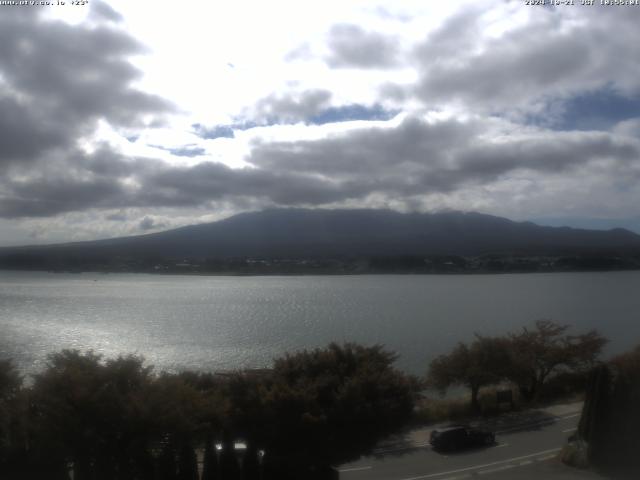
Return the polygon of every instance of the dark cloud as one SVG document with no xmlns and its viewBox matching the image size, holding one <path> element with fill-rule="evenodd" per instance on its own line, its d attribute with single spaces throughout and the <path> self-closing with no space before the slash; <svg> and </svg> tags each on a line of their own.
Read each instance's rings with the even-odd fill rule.
<svg viewBox="0 0 640 480">
<path fill-rule="evenodd" d="M 110 6 L 106 3 L 100 0 L 93 0 L 90 5 L 91 13 L 91 17 L 98 20 L 105 20 L 115 22 L 121 22 L 123 19 L 122 15 L 116 11 Z"/>
<path fill-rule="evenodd" d="M 330 123 L 359 120 L 388 120 L 400 112 L 396 110 L 387 110 L 379 104 L 368 105 L 358 104 L 351 104 L 336 106 L 331 105 L 332 94 L 329 90 L 317 89 L 313 89 L 300 92 L 290 92 L 284 95 L 278 95 L 274 94 L 260 99 L 252 109 L 245 112 L 245 116 L 252 117 L 252 121 L 239 122 L 231 125 L 221 125 L 209 130 L 218 134 L 223 133 L 228 129 L 244 130 L 262 125 L 292 124 L 301 122 L 318 125 Z"/>
<path fill-rule="evenodd" d="M 148 167 L 154 161 L 148 160 L 129 159 L 118 153 L 113 151 L 108 144 L 103 144 L 91 154 L 87 154 L 77 151 L 68 153 L 66 159 L 70 165 L 67 168 L 67 173 L 75 171 L 77 175 L 84 175 L 99 176 L 111 178 L 125 178 L 141 171 Z"/>
<path fill-rule="evenodd" d="M 145 231 L 149 230 L 162 228 L 166 226 L 166 224 L 162 222 L 156 222 L 154 218 L 148 216 L 144 216 L 146 217 L 142 218 L 138 225 L 138 229 Z"/>
<path fill-rule="evenodd" d="M 119 15 L 103 2 L 92 2 L 90 21 L 77 25 L 44 19 L 36 8 L 7 9 L 0 18 L 0 174 L 0 218 L 47 217 L 84 210 L 120 207 L 135 202 L 135 186 L 126 182 L 157 167 L 158 161 L 125 158 L 106 144 L 98 145 L 91 155 L 79 150 L 79 141 L 93 134 L 101 120 L 116 128 L 132 129 L 157 124 L 166 115 L 174 112 L 174 107 L 165 100 L 130 87 L 142 74 L 128 60 L 128 56 L 143 53 L 144 47 L 127 33 L 113 26 L 120 19 Z"/>
<path fill-rule="evenodd" d="M 445 20 L 442 25 L 429 34 L 426 40 L 416 45 L 414 49 L 414 60 L 418 60 L 418 65 L 427 62 L 436 62 L 451 59 L 456 59 L 475 50 L 476 44 L 482 33 L 479 24 L 479 18 L 482 12 L 477 8 L 471 8 L 467 6 L 462 10 Z"/>
<path fill-rule="evenodd" d="M 108 179 L 96 178 L 87 180 L 78 178 L 67 178 L 61 177 L 36 178 L 19 182 L 13 182 L 8 193 L 0 196 L 0 217 L 9 218 L 32 217 L 46 217 L 68 212 L 86 210 L 92 208 L 107 207 L 119 202 L 127 192 L 119 182 Z"/>
<path fill-rule="evenodd" d="M 129 217 L 128 216 L 127 214 L 121 211 L 116 213 L 110 214 L 105 216 L 105 219 L 110 221 L 121 222 L 127 221 Z"/>
<path fill-rule="evenodd" d="M 531 21 L 498 37 L 483 37 L 480 13 L 468 11 L 452 18 L 412 51 L 418 78 L 414 85 L 387 85 L 382 94 L 397 101 L 419 100 L 430 109 L 451 103 L 476 111 L 465 120 L 427 120 L 409 115 L 395 126 L 375 126 L 331 134 L 319 140 L 256 142 L 245 160 L 252 166 L 239 169 L 208 161 L 189 166 L 172 166 L 158 160 L 126 157 L 104 143 L 87 154 L 77 142 L 94 131 L 100 120 L 129 133 L 139 127 L 153 124 L 174 110 L 166 101 L 130 87 L 141 75 L 126 59 L 144 50 L 139 43 L 113 25 L 119 18 L 104 4 L 96 4 L 92 21 L 83 26 L 42 20 L 29 9 L 10 9 L 0 20 L 0 218 L 51 217 L 72 212 L 101 211 L 100 221 L 127 222 L 145 231 L 163 226 L 147 209 L 206 209 L 214 203 L 236 208 L 267 206 L 367 205 L 371 198 L 410 203 L 431 195 L 474 195 L 477 190 L 508 186 L 514 176 L 527 179 L 526 194 L 540 202 L 572 197 L 583 203 L 588 193 L 567 190 L 569 186 L 588 189 L 575 178 L 601 182 L 599 191 L 622 198 L 627 191 L 636 192 L 640 173 L 640 143 L 637 139 L 640 96 L 640 64 L 637 50 L 626 41 L 636 24 L 621 14 L 603 13 L 600 27 L 589 17 L 589 28 L 545 9 Z M 240 120 L 219 126 L 192 125 L 194 133 L 205 139 L 234 138 L 234 131 L 275 124 L 321 124 L 358 120 L 387 120 L 398 113 L 379 104 L 335 106 L 332 93 L 322 88 L 264 97 Z M 396 38 L 344 24 L 335 26 L 329 34 L 330 66 L 366 69 L 395 67 L 402 53 Z M 529 123 L 548 115 L 550 121 L 536 123 L 568 130 L 554 131 L 515 124 L 508 111 L 520 109 Z M 174 148 L 159 146 L 175 155 L 192 157 L 204 154 L 204 148 L 191 144 Z M 604 128 L 623 120 L 612 132 L 572 131 L 576 128 Z M 512 190 L 505 187 L 502 194 L 490 194 L 508 203 Z M 615 27 L 621 38 L 604 36 Z"/>
<path fill-rule="evenodd" d="M 146 115 L 158 117 L 173 111 L 173 107 L 165 100 L 132 88 L 130 84 L 142 74 L 126 60 L 128 56 L 141 53 L 144 49 L 137 41 L 123 31 L 98 24 L 91 27 L 41 19 L 36 9 L 2 9 L 24 11 L 18 14 L 11 13 L 0 17 L 0 131 L 0 163 L 5 165 L 16 162 L 37 161 L 46 151 L 71 148 L 79 138 L 92 132 L 100 118 L 117 127 L 139 127 L 147 124 Z M 109 6 L 94 7 L 105 16 Z"/>
<path fill-rule="evenodd" d="M 255 167 L 235 169 L 219 163 L 204 162 L 188 167 L 171 166 L 156 160 L 123 158 L 103 147 L 90 155 L 76 154 L 75 169 L 62 170 L 53 162 L 48 169 L 24 178 L 5 179 L 0 182 L 0 216 L 7 218 L 49 216 L 67 212 L 95 209 L 156 208 L 202 208 L 212 203 L 295 206 L 316 206 L 349 202 L 366 202 L 372 195 L 402 201 L 418 196 L 465 191 L 474 186 L 492 185 L 518 172 L 539 182 L 545 179 L 598 174 L 612 179 L 625 178 L 633 184 L 640 176 L 640 142 L 630 138 L 606 133 L 582 132 L 554 132 L 546 130 L 513 131 L 513 125 L 495 120 L 454 121 L 428 121 L 409 117 L 395 127 L 362 128 L 314 141 L 298 141 L 255 144 L 247 160 Z"/>
<path fill-rule="evenodd" d="M 408 118 L 395 128 L 365 128 L 317 141 L 275 142 L 256 146 L 247 160 L 251 163 L 266 169 L 282 169 L 326 175 L 374 175 L 379 172 L 390 173 L 401 165 L 434 163 L 442 161 L 447 152 L 467 143 L 479 128 L 477 124 L 468 124 L 452 121 L 431 125 L 415 118 Z"/>
<path fill-rule="evenodd" d="M 229 138 L 235 138 L 234 129 L 237 129 L 237 126 L 233 125 L 218 125 L 211 127 L 207 127 L 198 123 L 191 125 L 196 135 L 204 139 Z"/>
<path fill-rule="evenodd" d="M 357 25 L 351 24 L 338 24 L 333 26 L 329 32 L 328 39 L 329 54 L 325 59 L 328 65 L 334 68 L 363 68 L 368 69 L 389 68 L 397 65 L 399 61 L 400 47 L 397 38 L 376 32 L 367 31 Z"/>
<path fill-rule="evenodd" d="M 270 95 L 259 100 L 252 109 L 244 111 L 244 116 L 252 119 L 229 124 L 219 125 L 208 127 L 197 123 L 192 125 L 195 134 L 205 139 L 226 138 L 234 138 L 236 130 L 246 130 L 260 126 L 293 124 L 302 122 L 306 124 L 320 125 L 330 123 L 360 120 L 388 120 L 398 114 L 399 110 L 387 110 L 379 104 L 370 105 L 352 104 L 337 106 L 330 106 L 331 92 L 324 90 L 314 89 L 301 92 L 291 92 L 285 95 Z"/>
<path fill-rule="evenodd" d="M 330 123 L 361 120 L 361 121 L 384 120 L 388 120 L 392 118 L 400 112 L 397 110 L 387 110 L 378 104 L 371 106 L 367 106 L 359 104 L 351 104 L 338 107 L 331 107 L 318 113 L 308 119 L 308 123 L 320 125 Z"/>
<path fill-rule="evenodd" d="M 502 108 L 554 92 L 561 92 L 564 87 L 571 87 L 571 78 L 579 77 L 592 62 L 590 48 L 578 37 L 560 33 L 553 33 L 549 41 L 558 46 L 550 49 L 547 45 L 527 43 L 523 37 L 530 38 L 540 33 L 534 30 L 526 35 L 521 31 L 499 41 L 490 42 L 486 52 L 468 58 L 461 62 L 432 63 L 430 58 L 423 59 L 423 74 L 414 92 L 425 102 L 454 101 L 471 107 L 493 109 L 497 107 Z"/>
<path fill-rule="evenodd" d="M 608 160 L 619 166 L 638 161 L 640 154 L 640 146 L 634 142 L 621 140 L 609 134 L 536 132 L 523 136 L 507 137 L 497 143 L 487 139 L 489 129 L 480 122 L 466 122 L 448 121 L 429 123 L 409 117 L 396 128 L 378 128 L 364 129 L 316 141 L 282 142 L 257 145 L 247 160 L 260 168 L 310 174 L 340 182 L 370 193 L 377 191 L 403 195 L 450 191 L 468 184 L 494 182 L 503 175 L 516 170 L 527 170 L 538 173 L 552 174 L 586 166 L 593 162 Z"/>
<path fill-rule="evenodd" d="M 526 22 L 499 35 L 488 36 L 486 32 L 487 20 L 481 11 L 468 8 L 451 17 L 414 48 L 411 64 L 418 72 L 418 81 L 410 85 L 388 84 L 380 90 L 383 98 L 401 102 L 413 96 L 431 108 L 453 103 L 466 110 L 487 113 L 521 111 L 525 116 L 533 112 L 539 116 L 563 114 L 565 102 L 574 102 L 566 108 L 576 107 L 575 99 L 601 91 L 609 91 L 622 98 L 636 98 L 640 92 L 640 52 L 629 39 L 636 37 L 636 26 L 624 9 L 597 7 L 574 9 L 540 9 Z"/>
<path fill-rule="evenodd" d="M 55 122 L 53 118 L 40 114 L 36 106 L 9 96 L 5 93 L 0 93 L 0 140 L 0 167 L 4 164 L 14 161 L 27 160 L 33 160 L 49 149 L 56 147 L 67 147 L 74 139 L 65 128 L 63 123 Z M 0 92 L 2 92 L 2 87 L 0 83 Z"/>
<path fill-rule="evenodd" d="M 640 144 L 605 133 L 600 134 L 573 132 L 530 131 L 526 134 L 512 135 L 505 131 L 491 132 L 492 127 L 479 121 L 468 122 L 450 121 L 428 122 L 410 117 L 395 128 L 365 128 L 319 140 L 256 144 L 247 160 L 257 168 L 232 169 L 221 164 L 207 162 L 191 167 L 165 167 L 154 171 L 140 180 L 144 186 L 137 194 L 138 205 L 197 206 L 212 201 L 252 198 L 268 205 L 322 205 L 350 200 L 363 200 L 371 195 L 378 194 L 400 199 L 412 196 L 455 191 L 473 185 L 491 184 L 514 172 L 531 172 L 532 176 L 576 173 L 605 161 L 613 176 L 636 163 L 640 154 Z M 489 139 L 498 133 L 504 138 L 498 143 Z"/>
<path fill-rule="evenodd" d="M 469 179 L 479 182 L 495 179 L 499 175 L 518 169 L 524 169 L 536 172 L 551 173 L 565 172 L 570 169 L 585 167 L 594 161 L 612 160 L 620 166 L 640 160 L 640 147 L 633 142 L 621 141 L 606 133 L 576 133 L 572 132 L 547 135 L 504 142 L 488 142 L 469 147 L 456 158 L 455 169 L 463 181 Z"/>
<path fill-rule="evenodd" d="M 313 89 L 304 91 L 299 93 L 293 92 L 280 96 L 274 94 L 259 100 L 253 108 L 252 114 L 258 122 L 262 122 L 270 124 L 279 123 L 294 123 L 305 120 L 318 114 L 329 107 L 332 94 L 330 91 L 322 89 Z"/>
<path fill-rule="evenodd" d="M 127 180 L 138 178 L 157 170 L 164 164 L 160 161 L 151 159 L 127 158 L 111 150 L 108 145 L 103 145 L 92 153 L 88 154 L 75 150 L 58 155 L 51 155 L 42 160 L 38 169 L 14 167 L 9 174 L 0 177 L 0 217 L 9 218 L 34 217 L 47 217 L 70 212 L 106 208 L 119 208 L 136 203 L 137 186 L 127 185 Z"/>
<path fill-rule="evenodd" d="M 253 197 L 266 202 L 286 205 L 321 204 L 358 196 L 361 192 L 351 191 L 346 186 L 323 180 L 311 175 L 300 173 L 277 172 L 253 168 L 233 169 L 219 163 L 205 162 L 192 167 L 167 167 L 144 179 L 144 189 L 139 192 L 138 202 L 143 205 L 184 206 L 197 206 L 213 200 Z"/>
</svg>

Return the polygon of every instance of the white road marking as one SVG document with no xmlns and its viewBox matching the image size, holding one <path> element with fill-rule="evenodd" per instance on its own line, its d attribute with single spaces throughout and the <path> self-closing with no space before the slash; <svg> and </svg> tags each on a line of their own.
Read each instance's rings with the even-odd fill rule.
<svg viewBox="0 0 640 480">
<path fill-rule="evenodd" d="M 372 466 L 365 466 L 361 467 L 357 467 L 342 469 L 337 470 L 342 473 L 346 472 L 350 472 L 361 471 L 372 469 Z"/>
<path fill-rule="evenodd" d="M 404 447 L 400 448 L 387 449 L 377 450 L 373 450 L 372 454 L 374 455 L 378 455 L 395 452 L 400 451 L 402 451 L 410 449 L 412 447 Z"/>
<path fill-rule="evenodd" d="M 572 427 L 574 428 L 570 428 L 563 430 L 562 429 L 562 433 L 566 433 L 577 430 L 577 427 Z"/>
<path fill-rule="evenodd" d="M 581 415 L 581 413 L 576 413 L 567 416 L 561 417 L 559 418 L 562 420 L 573 418 Z"/>
<path fill-rule="evenodd" d="M 413 477 L 405 478 L 401 480 L 420 480 L 451 474 L 480 469 L 497 465 L 514 462 L 520 460 L 547 454 L 560 451 L 561 447 L 546 450 L 527 455 L 516 457 L 481 465 L 477 465 L 469 467 L 448 471 Z"/>
<path fill-rule="evenodd" d="M 529 465 L 533 463 L 533 461 L 531 460 L 527 460 L 520 462 L 520 464 L 518 465 L 522 466 Z"/>
<path fill-rule="evenodd" d="M 553 454 L 552 455 L 548 455 L 543 457 L 536 458 L 536 461 L 541 462 L 556 458 L 557 455 Z"/>
<path fill-rule="evenodd" d="M 509 443 L 502 443 L 495 445 L 494 448 L 497 448 L 509 446 Z"/>
<path fill-rule="evenodd" d="M 507 465 L 498 467 L 491 469 L 483 470 L 476 472 L 480 475 L 488 474 L 506 470 L 517 467 L 513 464 L 509 464 Z"/>
</svg>

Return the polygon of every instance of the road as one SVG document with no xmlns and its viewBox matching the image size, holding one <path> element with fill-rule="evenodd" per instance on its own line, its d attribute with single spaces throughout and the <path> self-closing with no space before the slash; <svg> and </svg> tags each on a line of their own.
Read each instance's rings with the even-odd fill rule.
<svg viewBox="0 0 640 480">
<path fill-rule="evenodd" d="M 413 431 L 408 442 L 380 448 L 374 456 L 364 457 L 355 462 L 343 465 L 339 468 L 341 480 L 456 480 L 481 476 L 487 479 L 506 479 L 516 476 L 523 479 L 553 478 L 548 472 L 540 476 L 541 470 L 555 470 L 559 472 L 556 478 L 592 478 L 589 474 L 564 467 L 557 461 L 557 455 L 575 429 L 579 420 L 580 404 L 573 404 L 547 411 L 535 411 L 536 415 L 522 415 L 519 420 L 512 416 L 508 422 L 494 421 L 488 427 L 497 432 L 495 446 L 445 454 L 432 451 L 427 442 L 429 430 Z"/>
</svg>

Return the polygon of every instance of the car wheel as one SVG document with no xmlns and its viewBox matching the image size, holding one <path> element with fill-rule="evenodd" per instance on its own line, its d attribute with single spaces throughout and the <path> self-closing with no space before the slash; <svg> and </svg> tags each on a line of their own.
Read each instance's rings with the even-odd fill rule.
<svg viewBox="0 0 640 480">
<path fill-rule="evenodd" d="M 487 435 L 485 438 L 485 445 L 491 445 L 495 443 L 495 437 L 492 435 Z"/>
</svg>

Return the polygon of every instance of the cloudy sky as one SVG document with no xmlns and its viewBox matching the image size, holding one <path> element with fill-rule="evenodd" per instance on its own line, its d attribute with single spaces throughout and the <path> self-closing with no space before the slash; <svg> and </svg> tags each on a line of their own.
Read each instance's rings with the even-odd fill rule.
<svg viewBox="0 0 640 480">
<path fill-rule="evenodd" d="M 602 228 L 621 226 L 640 231 L 640 6 L 527 6 L 524 0 L 426 1 L 422 0 L 312 1 L 289 0 L 214 2 L 209 0 L 159 1 L 91 0 L 88 5 L 0 6 L 0 245 L 100 238 L 147 232 L 219 219 L 237 212 L 276 206 L 317 208 L 364 207 L 413 211 L 460 210 L 481 212 L 547 224 Z"/>
</svg>

